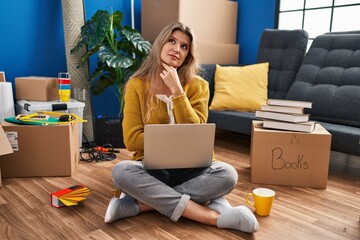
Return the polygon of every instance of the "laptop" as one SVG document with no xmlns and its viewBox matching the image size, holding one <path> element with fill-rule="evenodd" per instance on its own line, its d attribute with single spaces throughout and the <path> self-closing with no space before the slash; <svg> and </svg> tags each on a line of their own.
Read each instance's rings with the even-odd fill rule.
<svg viewBox="0 0 360 240">
<path fill-rule="evenodd" d="M 144 130 L 144 154 L 143 165 L 145 169 L 166 169 L 189 168 L 193 168 L 206 167 L 210 166 L 212 162 L 216 127 L 212 122 L 208 124 L 153 124 L 145 125 Z"/>
</svg>

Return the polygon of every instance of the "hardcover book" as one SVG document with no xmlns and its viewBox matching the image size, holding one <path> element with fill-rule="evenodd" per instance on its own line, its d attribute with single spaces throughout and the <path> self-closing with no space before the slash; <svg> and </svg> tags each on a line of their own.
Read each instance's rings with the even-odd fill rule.
<svg viewBox="0 0 360 240">
<path fill-rule="evenodd" d="M 65 206 L 69 206 L 78 205 L 78 202 L 85 200 L 87 196 L 91 193 L 89 189 L 86 187 L 80 185 L 76 185 L 74 186 L 60 190 L 51 194 L 51 205 L 57 208 L 59 208 Z"/>
<path fill-rule="evenodd" d="M 278 113 L 274 112 L 257 110 L 255 113 L 255 116 L 260 118 L 276 120 L 283 121 L 291 122 L 296 123 L 301 122 L 305 122 L 309 121 L 309 114 L 294 114 Z"/>
<path fill-rule="evenodd" d="M 306 122 L 300 123 L 296 123 L 284 122 L 278 121 L 264 120 L 263 123 L 263 127 L 266 128 L 282 130 L 294 131 L 305 132 L 312 132 L 315 128 L 315 122 L 313 121 Z"/>
<path fill-rule="evenodd" d="M 262 105 L 261 108 L 261 110 L 265 111 L 269 111 L 282 113 L 299 114 L 304 114 L 304 108 L 302 107 L 292 107 L 284 106 L 266 105 Z"/>
<path fill-rule="evenodd" d="M 312 108 L 312 102 L 304 101 L 289 100 L 281 99 L 268 99 L 267 102 L 268 105 L 284 106 L 295 107 Z"/>
</svg>

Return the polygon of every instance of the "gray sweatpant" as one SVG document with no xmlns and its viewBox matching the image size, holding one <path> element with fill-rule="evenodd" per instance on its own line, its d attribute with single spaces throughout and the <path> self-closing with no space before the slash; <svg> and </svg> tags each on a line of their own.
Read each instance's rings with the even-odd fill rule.
<svg viewBox="0 0 360 240">
<path fill-rule="evenodd" d="M 138 161 L 125 160 L 117 164 L 114 168 L 112 173 L 114 186 L 126 193 L 139 201 L 144 203 L 161 213 L 169 217 L 174 221 L 178 221 L 186 207 L 189 200 L 199 203 L 203 203 L 210 200 L 223 196 L 231 192 L 236 185 L 238 177 L 237 172 L 234 167 L 226 163 L 218 161 L 214 161 L 210 167 L 196 170 L 169 170 L 169 172 L 153 171 L 143 169 L 142 163 Z"/>
</svg>

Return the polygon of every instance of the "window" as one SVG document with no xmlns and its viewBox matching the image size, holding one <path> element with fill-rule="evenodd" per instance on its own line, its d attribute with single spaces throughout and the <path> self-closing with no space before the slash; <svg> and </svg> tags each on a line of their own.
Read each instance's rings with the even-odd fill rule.
<svg viewBox="0 0 360 240">
<path fill-rule="evenodd" d="M 313 39 L 317 36 L 328 32 L 351 31 L 360 31 L 360 0 L 284 0 L 277 0 L 277 6 L 278 12 L 277 21 L 274 25 L 279 29 L 305 29 L 309 34 L 309 42 L 308 46 L 310 46 Z"/>
</svg>

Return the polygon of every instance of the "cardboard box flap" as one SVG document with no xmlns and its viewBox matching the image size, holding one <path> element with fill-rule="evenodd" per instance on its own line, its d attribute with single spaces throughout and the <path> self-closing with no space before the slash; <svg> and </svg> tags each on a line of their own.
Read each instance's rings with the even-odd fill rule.
<svg viewBox="0 0 360 240">
<path fill-rule="evenodd" d="M 0 155 L 3 155 L 13 153 L 13 150 L 3 129 L 0 124 Z"/>
</svg>

